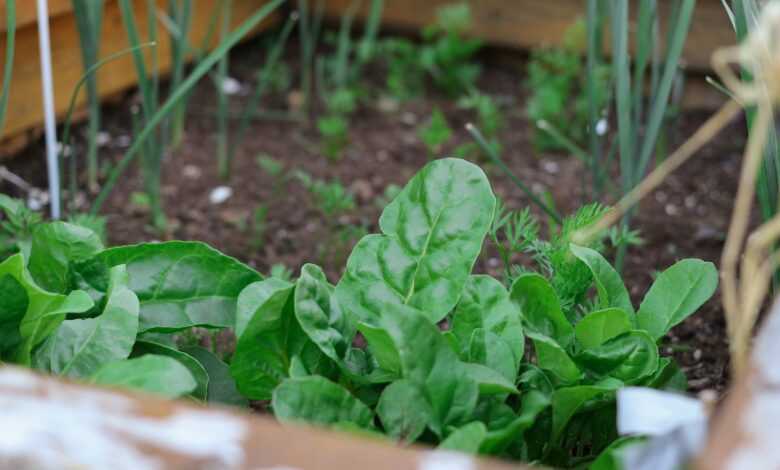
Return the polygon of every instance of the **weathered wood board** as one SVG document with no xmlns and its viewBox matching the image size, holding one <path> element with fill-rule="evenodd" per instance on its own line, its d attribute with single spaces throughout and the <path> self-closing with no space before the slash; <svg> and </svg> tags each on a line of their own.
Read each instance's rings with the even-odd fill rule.
<svg viewBox="0 0 780 470">
<path fill-rule="evenodd" d="M 492 44 L 525 49 L 541 45 L 558 43 L 572 23 L 585 15 L 585 0 L 471 0 L 472 20 L 472 34 Z M 684 57 L 690 68 L 701 70 L 709 69 L 711 53 L 716 47 L 733 44 L 735 40 L 734 32 L 720 0 L 698 0 L 689 35 L 684 52 Z M 383 25 L 410 30 L 416 30 L 433 22 L 438 8 L 453 3 L 453 0 L 384 0 Z M 325 0 L 325 13 L 330 19 L 339 17 L 344 10 L 352 4 L 353 0 Z M 666 18 L 672 1 L 660 0 L 663 14 Z M 364 2 L 358 13 L 358 17 L 365 17 L 369 2 Z M 635 2 L 628 1 L 632 10 L 636 9 Z"/>
<path fill-rule="evenodd" d="M 16 49 L 6 124 L 2 134 L 7 137 L 17 136 L 41 125 L 43 118 L 37 31 L 35 16 L 35 2 L 31 0 L 17 1 L 18 9 L 17 14 L 21 26 L 17 30 Z M 60 117 L 66 112 L 74 88 L 83 73 L 79 41 L 75 19 L 70 6 L 70 0 L 50 0 L 51 9 L 50 24 L 54 78 L 55 109 Z M 108 96 L 132 86 L 138 81 L 132 59 L 129 55 L 104 65 L 98 73 L 99 89 L 101 96 Z M 127 34 L 122 22 L 117 0 L 107 0 L 105 6 L 100 55 L 104 57 L 128 47 Z M 198 0 L 194 5 L 190 39 L 192 44 L 200 44 L 207 33 L 209 23 L 220 0 Z M 170 69 L 170 41 L 166 29 L 158 21 L 158 46 L 155 51 L 149 49 L 145 52 L 147 59 L 156 52 L 161 73 Z M 234 28 L 264 4 L 266 0 L 233 0 L 232 24 Z M 148 29 L 148 18 L 145 0 L 134 0 L 134 9 L 139 31 L 145 34 Z M 272 15 L 259 28 L 265 28 L 275 22 L 279 15 Z M 0 23 L 5 23 L 5 1 L 1 2 Z M 0 52 L 5 50 L 5 34 L 0 32 Z M 158 7 L 164 11 L 168 0 L 157 0 Z M 86 100 L 85 93 L 81 92 L 77 103 L 80 107 Z M 218 34 L 214 34 L 210 45 L 214 46 L 218 41 Z M 0 144 L 0 154 L 4 145 Z M 5 62 L 3 56 L 0 66 Z"/>
<path fill-rule="evenodd" d="M 229 470 L 367 470 L 524 470 L 524 466 L 419 447 L 403 448 L 376 439 L 362 438 L 301 426 L 281 425 L 271 418 L 218 407 L 203 407 L 184 401 L 172 402 L 150 396 L 81 385 L 35 374 L 29 370 L 3 366 L 0 370 L 0 468 L 51 470 L 69 469 L 98 470 L 224 469 Z"/>
</svg>

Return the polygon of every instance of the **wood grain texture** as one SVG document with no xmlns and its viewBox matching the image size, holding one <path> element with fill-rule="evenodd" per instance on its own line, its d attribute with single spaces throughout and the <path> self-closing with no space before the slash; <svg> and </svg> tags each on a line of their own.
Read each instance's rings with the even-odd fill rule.
<svg viewBox="0 0 780 470">
<path fill-rule="evenodd" d="M 3 134 L 4 138 L 16 136 L 42 125 L 43 120 L 37 30 L 34 22 L 17 30 L 16 49 L 6 124 Z M 52 53 L 52 65 L 55 77 L 54 90 L 56 112 L 60 118 L 65 114 L 73 91 L 83 72 L 78 34 L 74 15 L 67 10 L 50 18 Z M 132 87 L 136 82 L 137 78 L 132 59 L 129 55 L 104 65 L 98 73 L 99 93 L 104 97 Z M 99 56 L 103 57 L 129 47 L 117 0 L 106 1 Z M 220 0 L 198 0 L 194 5 L 190 38 L 192 44 L 199 45 L 206 35 L 209 22 Z M 166 29 L 158 22 L 158 46 L 155 53 L 151 48 L 144 51 L 148 60 L 153 52 L 158 55 L 160 71 L 164 73 L 170 69 L 170 41 Z M 234 28 L 264 4 L 266 0 L 233 0 L 232 24 Z M 145 0 L 134 0 L 134 9 L 139 30 L 144 38 L 149 26 Z M 277 20 L 278 16 L 272 13 L 255 32 L 267 27 Z M 79 107 L 83 106 L 87 95 L 82 91 L 77 102 Z M 0 36 L 0 52 L 5 49 L 5 34 Z M 164 10 L 168 0 L 157 0 L 158 7 Z M 31 0 L 16 3 L 26 5 L 25 10 L 35 3 Z M 210 46 L 214 46 L 219 40 L 215 33 Z M 59 0 L 50 0 L 51 4 L 59 4 Z M 0 154 L 3 149 L 4 145 L 0 145 Z"/>
<path fill-rule="evenodd" d="M 571 23 L 585 16 L 585 0 L 471 0 L 473 21 L 471 34 L 492 44 L 525 49 L 541 45 L 558 43 Z M 709 69 L 711 53 L 715 48 L 735 43 L 735 36 L 720 0 L 698 0 L 683 58 L 691 68 L 702 70 Z M 433 22 L 438 8 L 453 3 L 452 0 L 386 0 L 383 18 L 384 25 L 409 30 L 416 30 Z M 326 15 L 332 19 L 339 16 L 354 0 L 325 0 Z M 667 17 L 671 4 L 670 0 L 660 0 L 663 18 Z M 366 14 L 368 2 L 364 2 L 359 17 Z M 634 2 L 629 2 L 632 9 L 636 8 Z"/>
<path fill-rule="evenodd" d="M 13 439 L 0 441 L 0 468 L 33 468 L 41 470 L 75 468 L 86 470 L 115 468 L 141 470 L 165 468 L 195 470 L 201 469 L 260 470 L 282 469 L 315 470 L 427 470 L 447 468 L 454 470 L 523 470 L 529 467 L 418 447 L 402 448 L 385 441 L 358 437 L 302 426 L 281 425 L 270 417 L 226 408 L 197 406 L 191 401 L 168 401 L 147 395 L 82 385 L 36 374 L 29 370 L 12 367 L 0 367 L 0 426 L 8 432 L 13 432 Z M 31 424 L 19 427 L 20 420 Z"/>
</svg>

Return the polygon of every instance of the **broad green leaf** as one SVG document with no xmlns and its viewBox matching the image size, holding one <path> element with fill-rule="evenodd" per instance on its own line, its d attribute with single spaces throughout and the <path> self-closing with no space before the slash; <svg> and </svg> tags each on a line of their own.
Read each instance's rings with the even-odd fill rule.
<svg viewBox="0 0 780 470">
<path fill-rule="evenodd" d="M 208 403 L 215 403 L 243 407 L 248 406 L 248 401 L 238 392 L 235 381 L 230 374 L 229 366 L 221 360 L 210 351 L 204 348 L 195 346 L 193 347 L 182 348 L 182 352 L 186 353 L 198 361 L 205 370 L 208 376 L 207 399 Z"/>
<path fill-rule="evenodd" d="M 480 168 L 462 159 L 442 159 L 431 162 L 422 169 L 384 210 L 379 222 L 382 234 L 365 236 L 354 248 L 348 260 L 345 273 L 335 290 L 342 307 L 359 321 L 375 324 L 383 313 L 383 304 L 409 305 L 425 313 L 432 322 L 438 322 L 454 308 L 477 258 L 493 217 L 495 199 L 486 176 Z"/>
<path fill-rule="evenodd" d="M 635 384 L 655 373 L 658 368 L 659 360 L 658 351 L 655 341 L 646 332 L 634 330 L 611 339 L 599 346 L 581 351 L 575 356 L 575 360 L 582 368 L 599 377 L 610 376 L 629 384 Z"/>
<path fill-rule="evenodd" d="M 476 381 L 479 387 L 479 391 L 482 395 L 505 394 L 519 394 L 512 381 L 507 380 L 503 375 L 495 370 L 481 364 L 471 363 L 463 363 L 462 366 L 465 370 L 465 374 L 472 380 Z"/>
<path fill-rule="evenodd" d="M 497 280 L 487 275 L 471 275 L 467 281 L 461 298 L 453 314 L 451 331 L 458 340 L 462 350 L 466 349 L 472 340 L 473 333 L 476 329 L 481 328 L 498 336 L 510 347 L 514 357 L 514 366 L 516 370 L 524 354 L 524 337 L 519 307 L 511 302 L 506 288 Z"/>
<path fill-rule="evenodd" d="M 171 241 L 162 243 L 150 243 L 112 248 L 106 250 L 78 267 L 82 282 L 100 294 L 106 268 L 126 263 L 130 278 L 130 288 L 138 295 L 141 307 L 139 332 L 153 331 L 164 332 L 174 332 L 196 326 L 216 328 L 231 327 L 235 325 L 236 299 L 244 288 L 251 283 L 261 280 L 261 275 L 249 267 L 200 242 Z"/>
<path fill-rule="evenodd" d="M 663 357 L 659 359 L 658 369 L 653 375 L 645 380 L 641 385 L 646 387 L 675 392 L 686 392 L 688 388 L 687 378 L 677 363 L 673 358 Z"/>
<path fill-rule="evenodd" d="M 103 245 L 99 236 L 88 228 L 59 221 L 39 225 L 33 230 L 32 239 L 32 247 L 28 267 L 32 276 L 41 287 L 51 292 L 66 293 L 70 290 L 71 284 L 70 280 L 72 264 L 87 260 L 104 249 Z"/>
<path fill-rule="evenodd" d="M 496 455 L 502 453 L 511 444 L 522 438 L 524 432 L 533 426 L 536 421 L 537 416 L 550 405 L 550 400 L 542 393 L 535 391 L 530 391 L 522 396 L 519 414 L 508 424 L 500 429 L 492 430 L 488 432 L 479 449 L 482 454 Z"/>
<path fill-rule="evenodd" d="M 718 279 L 718 273 L 713 263 L 695 259 L 686 259 L 678 262 L 660 274 L 647 293 L 640 306 L 637 316 L 639 327 L 646 330 L 657 341 L 673 327 L 681 322 L 694 312 L 713 295 L 717 287 Z"/>
<path fill-rule="evenodd" d="M 565 348 L 570 344 L 574 336 L 573 328 L 564 314 L 561 308 L 560 302 L 552 286 L 547 279 L 537 273 L 525 273 L 517 277 L 511 288 L 511 300 L 519 306 L 525 328 L 529 331 L 552 338 Z"/>
<path fill-rule="evenodd" d="M 192 391 L 191 396 L 202 401 L 207 401 L 208 395 L 209 377 L 204 366 L 193 357 L 186 353 L 165 345 L 148 341 L 138 341 L 133 348 L 131 357 L 135 358 L 149 355 L 170 357 L 188 369 L 197 386 Z"/>
<path fill-rule="evenodd" d="M 453 432 L 443 441 L 439 444 L 438 449 L 457 451 L 472 454 L 476 454 L 480 448 L 487 435 L 487 427 L 479 421 L 470 423 L 458 428 Z"/>
<path fill-rule="evenodd" d="M 514 383 L 516 379 L 519 365 L 515 361 L 513 352 L 508 344 L 499 336 L 493 333 L 480 328 L 474 331 L 470 342 L 468 346 L 467 355 L 462 359 L 468 362 L 481 364 L 495 371 L 500 374 L 510 383 Z"/>
<path fill-rule="evenodd" d="M 354 327 L 342 311 L 333 293 L 334 289 L 328 282 L 324 273 L 320 267 L 312 264 L 305 264 L 296 283 L 294 294 L 294 305 L 295 315 L 302 329 L 308 336 L 322 351 L 325 355 L 337 362 L 342 362 L 346 357 L 354 335 Z"/>
<path fill-rule="evenodd" d="M 32 349 L 48 337 L 64 320 L 67 313 L 82 313 L 91 309 L 94 304 L 86 292 L 75 290 L 66 295 L 48 292 L 37 285 L 26 268 L 23 256 L 20 252 L 9 257 L 0 264 L 0 285 L 9 287 L 8 297 L 0 301 L 0 321 L 3 327 L 1 343 L 4 347 L 4 357 L 12 356 L 13 360 L 24 365 L 30 365 Z M 24 290 L 26 299 L 22 299 L 20 287 Z"/>
<path fill-rule="evenodd" d="M 599 308 L 603 309 L 612 307 L 621 309 L 631 315 L 634 315 L 634 309 L 627 291 L 619 274 L 599 252 L 589 248 L 571 244 L 570 247 L 573 254 L 579 259 L 587 265 L 593 275 L 598 294 Z"/>
<path fill-rule="evenodd" d="M 343 387 L 320 376 L 310 376 L 306 377 L 285 379 L 274 391 L 271 405 L 276 418 L 283 422 L 302 421 L 314 424 L 329 425 L 346 422 L 355 424 L 363 428 L 373 428 L 373 413 L 368 407 L 352 395 Z"/>
<path fill-rule="evenodd" d="M 138 325 L 139 305 L 138 299 L 128 287 L 128 277 L 125 267 L 120 265 L 111 269 L 111 279 L 105 307 L 98 317 L 86 319 L 66 320 L 45 341 L 33 354 L 33 366 L 38 369 L 73 378 L 86 378 L 93 374 L 105 363 L 125 359 L 129 356 L 135 342 Z"/>
<path fill-rule="evenodd" d="M 117 361 L 105 364 L 90 378 L 91 382 L 99 385 L 114 386 L 147 392 L 170 398 L 177 398 L 188 394 L 194 391 L 197 385 L 195 380 L 189 370 L 179 362 L 171 357 L 148 354 L 137 358 Z"/>
<path fill-rule="evenodd" d="M 432 410 L 432 419 L 427 426 L 440 437 L 447 426 L 458 426 L 466 423 L 473 412 L 479 393 L 478 381 L 471 377 L 436 325 L 432 324 L 423 314 L 411 308 L 396 304 L 384 304 L 382 325 L 395 343 L 401 362 L 403 376 L 416 386 L 420 387 Z"/>
<path fill-rule="evenodd" d="M 575 325 L 575 336 L 577 340 L 583 348 L 593 348 L 602 344 L 606 341 L 632 329 L 632 320 L 626 312 L 620 309 L 614 308 L 609 308 L 589 313 Z"/>
<path fill-rule="evenodd" d="M 377 414 L 386 433 L 392 437 L 405 443 L 412 443 L 421 435 L 430 419 L 432 411 L 420 388 L 407 380 L 401 379 L 392 383 L 383 390 L 376 408 Z"/>
<path fill-rule="evenodd" d="M 552 441 L 557 442 L 571 419 L 587 402 L 595 399 L 614 400 L 614 392 L 623 385 L 620 381 L 614 380 L 607 380 L 594 385 L 581 385 L 558 389 L 552 394 Z"/>
<path fill-rule="evenodd" d="M 530 332 L 527 336 L 532 339 L 537 357 L 537 363 L 540 368 L 549 372 L 562 383 L 572 383 L 578 381 L 583 375 L 580 369 L 560 345 L 550 338 Z"/>
<path fill-rule="evenodd" d="M 376 327 L 365 323 L 358 323 L 358 329 L 367 341 L 369 349 L 382 369 L 394 376 L 400 377 L 402 373 L 401 359 L 395 344 L 387 331 L 380 327 Z"/>
<path fill-rule="evenodd" d="M 242 395 L 251 400 L 270 400 L 274 388 L 288 375 L 292 358 L 297 355 L 302 363 L 306 363 L 303 357 L 304 346 L 308 340 L 295 319 L 293 304 L 294 285 L 276 278 L 271 278 L 248 285 L 241 293 L 238 299 L 237 320 L 237 344 L 230 366 L 230 371 Z"/>
</svg>

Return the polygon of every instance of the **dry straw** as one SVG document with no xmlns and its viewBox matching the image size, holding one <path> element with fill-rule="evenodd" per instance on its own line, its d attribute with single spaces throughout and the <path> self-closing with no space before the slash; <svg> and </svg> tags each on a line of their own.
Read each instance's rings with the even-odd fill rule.
<svg viewBox="0 0 780 470">
<path fill-rule="evenodd" d="M 755 193 L 756 180 L 769 131 L 774 125 L 773 108 L 780 99 L 780 82 L 776 79 L 780 74 L 780 2 L 770 2 L 764 9 L 756 27 L 741 45 L 718 49 L 713 54 L 712 65 L 733 98 L 726 103 L 683 144 L 595 224 L 574 234 L 573 242 L 584 243 L 596 237 L 618 221 L 627 211 L 658 186 L 675 170 L 708 142 L 740 112 L 743 106 L 756 106 L 757 112 L 745 150 L 736 200 L 721 260 L 722 295 L 734 372 L 737 377 L 746 371 L 752 331 L 769 287 L 770 280 L 780 260 L 780 252 L 773 249 L 780 236 L 780 213 L 748 235 L 749 221 Z M 753 80 L 743 82 L 733 71 L 735 66 L 749 73 Z"/>
</svg>

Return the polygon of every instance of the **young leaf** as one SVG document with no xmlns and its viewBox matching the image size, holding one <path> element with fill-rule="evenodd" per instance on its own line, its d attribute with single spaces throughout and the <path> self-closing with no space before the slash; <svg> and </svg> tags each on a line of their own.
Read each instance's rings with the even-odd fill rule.
<svg viewBox="0 0 780 470">
<path fill-rule="evenodd" d="M 373 428 L 373 414 L 370 409 L 342 387 L 320 376 L 310 376 L 306 377 L 285 379 L 273 392 L 272 406 L 275 416 L 282 422 L 297 421 L 302 421 L 314 424 L 329 425 L 340 423 L 353 423 L 362 428 L 368 429 Z"/>
<path fill-rule="evenodd" d="M 532 339 L 536 353 L 538 366 L 542 369 L 548 371 L 560 381 L 564 383 L 572 383 L 577 381 L 583 377 L 582 372 L 561 346 L 551 338 L 533 333 L 528 333 L 528 337 Z"/>
<path fill-rule="evenodd" d="M 648 334 L 643 331 L 634 330 L 613 338 L 594 348 L 583 350 L 575 356 L 576 363 L 596 376 L 610 376 L 629 384 L 634 384 L 651 375 L 657 370 L 659 357 L 656 343 Z"/>
<path fill-rule="evenodd" d="M 169 357 L 175 360 L 189 371 L 197 386 L 192 390 L 191 396 L 201 401 L 206 401 L 208 396 L 209 377 L 204 366 L 193 357 L 186 353 L 172 347 L 150 341 L 139 340 L 133 347 L 132 358 L 143 357 L 148 355 Z"/>
<path fill-rule="evenodd" d="M 471 377 L 436 325 L 432 324 L 423 314 L 409 307 L 389 302 L 383 309 L 382 325 L 393 341 L 399 354 L 404 378 L 421 389 L 432 410 L 432 420 L 427 424 L 433 432 L 441 436 L 446 426 L 464 424 L 470 417 L 476 405 L 479 389 L 477 381 Z"/>
<path fill-rule="evenodd" d="M 552 400 L 552 441 L 555 442 L 559 439 L 572 417 L 588 402 L 598 398 L 608 400 L 614 399 L 614 391 L 621 387 L 622 383 L 616 380 L 606 380 L 594 385 L 582 385 L 558 389 L 553 393 Z"/>
<path fill-rule="evenodd" d="M 511 300 L 519 306 L 525 328 L 531 332 L 553 338 L 564 348 L 570 344 L 574 336 L 574 329 L 565 316 L 561 308 L 560 302 L 551 284 L 541 275 L 534 273 L 526 273 L 517 277 L 511 288 Z"/>
<path fill-rule="evenodd" d="M 458 451 L 471 454 L 476 454 L 480 448 L 487 435 L 487 427 L 482 423 L 477 421 L 465 425 L 457 429 L 453 432 L 443 441 L 439 444 L 438 449 Z"/>
<path fill-rule="evenodd" d="M 504 341 L 511 349 L 514 359 L 514 369 L 518 368 L 524 352 L 524 337 L 519 308 L 511 302 L 506 288 L 497 280 L 487 275 L 471 275 L 467 281 L 461 298 L 453 314 L 451 332 L 455 335 L 462 350 L 466 349 L 472 340 L 473 332 L 479 328 L 496 335 Z"/>
<path fill-rule="evenodd" d="M 305 264 L 296 283 L 294 295 L 295 315 L 301 327 L 311 340 L 321 349 L 323 353 L 336 362 L 342 362 L 350 348 L 355 328 L 343 313 L 333 293 L 334 289 L 328 282 L 321 268 L 312 264 Z"/>
<path fill-rule="evenodd" d="M 460 298 L 463 287 L 482 248 L 483 240 L 489 229 L 495 206 L 495 198 L 485 174 L 476 166 L 461 159 L 442 159 L 430 163 L 414 176 L 402 191 L 384 210 L 379 222 L 382 234 L 365 236 L 354 248 L 348 260 L 345 273 L 337 287 L 336 292 L 342 307 L 357 319 L 375 325 L 382 313 L 382 305 L 392 303 L 411 306 L 425 313 L 430 321 L 437 322 L 450 312 Z"/>
<path fill-rule="evenodd" d="M 369 349 L 382 369 L 396 377 L 400 377 L 402 373 L 402 369 L 401 360 L 398 349 L 390 336 L 385 329 L 364 323 L 358 323 L 358 329 L 367 341 Z"/>
<path fill-rule="evenodd" d="M 571 244 L 570 247 L 573 254 L 588 266 L 592 273 L 597 289 L 599 301 L 599 307 L 603 309 L 611 307 L 622 309 L 630 315 L 634 315 L 634 309 L 631 303 L 630 298 L 620 276 L 617 272 L 601 254 L 594 250 L 589 248 Z"/>
<path fill-rule="evenodd" d="M 637 318 L 639 326 L 657 340 L 663 336 L 673 327 L 681 322 L 695 311 L 711 297 L 717 287 L 718 273 L 713 263 L 695 259 L 685 259 L 674 264 L 659 275 L 647 293 L 640 306 Z"/>
<path fill-rule="evenodd" d="M 230 366 L 230 371 L 242 395 L 252 400 L 269 400 L 274 389 L 288 374 L 293 357 L 302 355 L 303 348 L 308 340 L 295 319 L 293 304 L 294 284 L 274 278 L 269 279 L 248 285 L 239 295 L 237 303 L 237 329 L 238 341 Z"/>
<path fill-rule="evenodd" d="M 22 253 L 16 253 L 0 263 L 0 279 L 4 285 L 12 286 L 7 299 L 0 300 L 0 321 L 4 326 L 0 343 L 4 346 L 4 355 L 14 355 L 13 360 L 24 365 L 30 365 L 32 349 L 52 333 L 65 318 L 67 313 L 82 313 L 91 309 L 94 303 L 87 293 L 80 290 L 71 291 L 67 296 L 48 292 L 37 285 L 26 268 Z M 22 298 L 20 287 L 24 290 L 26 299 Z M 16 350 L 12 354 L 11 349 Z"/>
<path fill-rule="evenodd" d="M 518 390 L 514 387 L 513 382 L 509 381 L 498 372 L 481 364 L 471 363 L 463 363 L 462 366 L 465 370 L 465 374 L 472 380 L 476 381 L 479 388 L 479 392 L 483 395 L 506 394 L 518 394 Z"/>
<path fill-rule="evenodd" d="M 536 421 L 537 416 L 550 405 L 550 400 L 542 393 L 535 391 L 531 391 L 523 395 L 521 402 L 519 414 L 507 425 L 499 429 L 489 431 L 480 446 L 480 453 L 492 455 L 496 455 L 502 453 L 512 443 L 520 439 L 525 431 L 533 426 Z"/>
<path fill-rule="evenodd" d="M 431 418 L 432 411 L 420 388 L 407 380 L 401 379 L 392 383 L 383 390 L 376 408 L 377 414 L 386 433 L 392 437 L 405 443 L 413 443 L 422 433 Z"/>
<path fill-rule="evenodd" d="M 192 347 L 182 348 L 182 351 L 197 360 L 205 370 L 208 376 L 207 401 L 210 403 L 215 403 L 243 407 L 248 406 L 248 401 L 238 392 L 235 381 L 230 374 L 229 366 L 208 350 L 201 347 L 196 346 Z"/>
<path fill-rule="evenodd" d="M 577 340 L 583 348 L 594 348 L 602 344 L 608 340 L 626 332 L 632 329 L 632 318 L 624 311 L 617 308 L 608 308 L 590 313 L 577 323 L 575 327 L 575 336 Z"/>
<path fill-rule="evenodd" d="M 105 364 L 91 377 L 90 382 L 100 385 L 115 386 L 156 394 L 169 398 L 177 398 L 188 394 L 194 391 L 197 385 L 195 380 L 189 370 L 179 362 L 171 357 L 149 354 L 140 357 L 112 362 Z"/>
<path fill-rule="evenodd" d="M 78 378 L 86 378 L 93 374 L 105 363 L 125 359 L 129 356 L 135 342 L 138 325 L 139 305 L 138 299 L 128 287 L 128 277 L 125 267 L 120 265 L 111 269 L 111 279 L 104 310 L 98 317 L 86 319 L 64 320 L 57 329 L 33 354 L 33 367 L 63 376 Z"/>
<path fill-rule="evenodd" d="M 70 290 L 70 272 L 72 263 L 85 261 L 104 249 L 99 235 L 84 227 L 63 222 L 57 221 L 39 225 L 33 230 L 31 252 L 28 269 L 35 280 L 41 287 L 51 292 L 66 293 Z"/>
<path fill-rule="evenodd" d="M 261 279 L 260 274 L 243 264 L 200 242 L 172 242 L 140 244 L 107 249 L 80 267 L 83 282 L 99 293 L 105 272 L 103 266 L 110 267 L 126 263 L 130 278 L 130 288 L 138 295 L 141 305 L 139 331 L 174 332 L 196 326 L 217 328 L 235 326 L 236 299 L 245 286 Z"/>
<path fill-rule="evenodd" d="M 474 331 L 470 342 L 468 346 L 467 353 L 463 360 L 469 362 L 483 365 L 495 371 L 505 378 L 509 383 L 514 383 L 517 376 L 519 364 L 515 362 L 513 353 L 509 345 L 500 337 L 494 333 L 479 328 Z"/>
<path fill-rule="evenodd" d="M 626 448 L 643 443 L 647 440 L 647 436 L 625 436 L 617 439 L 605 449 L 601 453 L 591 464 L 588 468 L 590 470 L 623 470 L 624 466 L 621 454 Z"/>
</svg>

